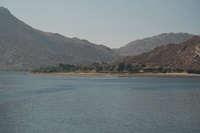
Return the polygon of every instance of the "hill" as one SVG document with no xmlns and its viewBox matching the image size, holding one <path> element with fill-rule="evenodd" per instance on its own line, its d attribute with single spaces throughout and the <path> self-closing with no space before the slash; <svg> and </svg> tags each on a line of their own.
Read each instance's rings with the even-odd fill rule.
<svg viewBox="0 0 200 133">
<path fill-rule="evenodd" d="M 173 68 L 188 69 L 200 69 L 200 38 L 199 36 L 195 36 L 190 39 L 182 43 L 178 44 L 171 44 L 160 46 L 156 48 L 151 51 L 144 53 L 140 55 L 130 57 L 126 57 L 116 62 L 124 62 L 134 64 L 144 64 L 148 67 L 153 68 L 157 68 L 161 67 L 166 68 L 170 68 L 175 69 Z"/>
<path fill-rule="evenodd" d="M 145 52 L 149 51 L 159 46 L 164 45 L 171 43 L 175 43 L 175 44 L 183 42 L 187 40 L 193 36 L 195 36 L 194 35 L 186 33 L 164 33 L 159 35 L 147 38 L 134 41 L 129 43 L 125 46 L 118 49 L 115 49 L 115 52 L 119 54 L 121 56 L 129 56 L 138 55 Z"/>
<path fill-rule="evenodd" d="M 0 69 L 29 69 L 33 67 L 60 64 L 58 63 L 73 64 L 77 64 L 99 62 L 109 62 L 119 57 L 118 55 L 109 48 L 103 45 L 97 45 L 90 42 L 86 40 L 82 40 L 77 38 L 68 38 L 63 36 L 59 34 L 45 32 L 35 29 L 21 21 L 11 14 L 9 10 L 3 7 L 0 7 L 0 48 L 1 46 L 0 53 Z"/>
</svg>

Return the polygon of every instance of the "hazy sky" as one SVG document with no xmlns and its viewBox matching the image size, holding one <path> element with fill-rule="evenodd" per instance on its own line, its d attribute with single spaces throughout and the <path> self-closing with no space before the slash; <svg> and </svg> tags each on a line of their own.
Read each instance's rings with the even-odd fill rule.
<svg viewBox="0 0 200 133">
<path fill-rule="evenodd" d="M 9 9 L 11 13 L 29 25 L 33 27 L 44 31 L 60 33 L 61 34 L 68 37 L 77 37 L 82 39 L 86 39 L 97 44 L 103 44 L 113 48 L 118 48 L 134 40 L 152 36 L 162 33 L 175 32 L 185 32 L 200 35 L 200 0 L 0 0 L 0 5 Z"/>
</svg>

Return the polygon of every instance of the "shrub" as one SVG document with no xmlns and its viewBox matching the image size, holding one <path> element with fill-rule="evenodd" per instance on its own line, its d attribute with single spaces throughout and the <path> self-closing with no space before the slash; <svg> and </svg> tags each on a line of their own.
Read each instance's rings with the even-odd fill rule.
<svg viewBox="0 0 200 133">
<path fill-rule="evenodd" d="M 187 73 L 200 74 L 200 68 L 199 70 L 195 69 L 189 69 L 188 68 Z"/>
</svg>

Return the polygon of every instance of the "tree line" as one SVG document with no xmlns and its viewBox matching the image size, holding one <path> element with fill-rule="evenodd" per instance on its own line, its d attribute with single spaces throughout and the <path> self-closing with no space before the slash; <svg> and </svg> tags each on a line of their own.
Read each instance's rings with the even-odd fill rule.
<svg viewBox="0 0 200 133">
<path fill-rule="evenodd" d="M 103 63 L 94 63 L 86 65 L 85 64 L 79 65 L 63 64 L 61 63 L 55 66 L 43 66 L 35 68 L 32 69 L 31 72 L 36 73 L 46 73 L 65 72 L 88 72 L 107 73 L 177 73 L 186 72 L 191 73 L 200 74 L 200 69 L 198 70 L 191 69 L 187 70 L 182 69 L 178 68 L 162 68 L 164 67 L 153 68 L 149 67 L 145 64 L 136 64 L 136 65 L 129 63 L 124 62 L 116 63 L 115 64 L 111 63 L 101 62 Z"/>
</svg>

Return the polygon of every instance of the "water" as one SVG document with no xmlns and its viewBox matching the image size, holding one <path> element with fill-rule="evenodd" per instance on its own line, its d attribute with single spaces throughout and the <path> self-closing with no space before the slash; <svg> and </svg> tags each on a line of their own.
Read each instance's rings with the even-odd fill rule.
<svg viewBox="0 0 200 133">
<path fill-rule="evenodd" d="M 27 75 L 26 73 L 0 72 L 0 133 L 200 133 L 200 77 L 87 77 L 89 76 L 81 77 L 49 76 L 39 76 Z"/>
</svg>

